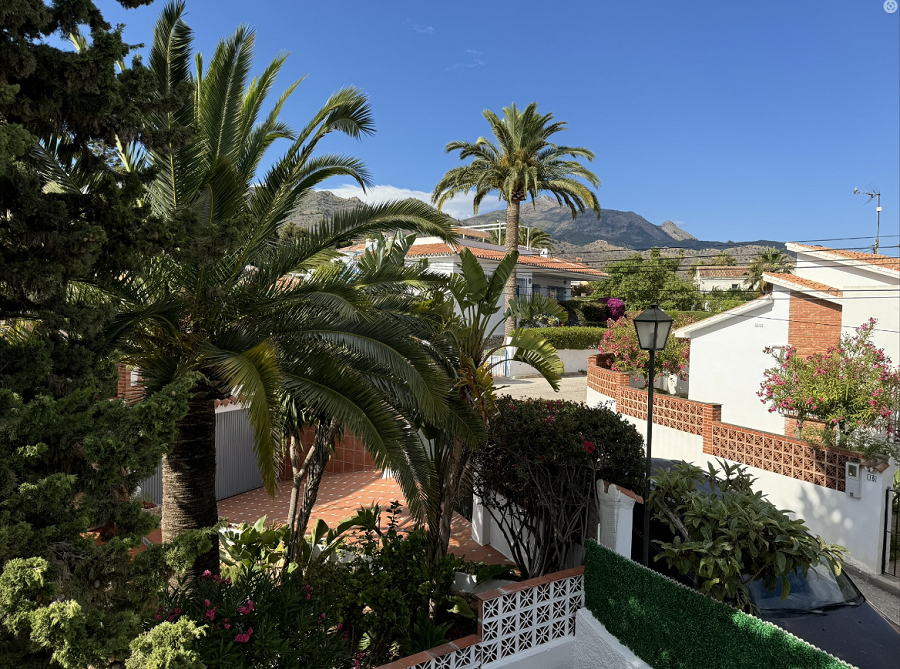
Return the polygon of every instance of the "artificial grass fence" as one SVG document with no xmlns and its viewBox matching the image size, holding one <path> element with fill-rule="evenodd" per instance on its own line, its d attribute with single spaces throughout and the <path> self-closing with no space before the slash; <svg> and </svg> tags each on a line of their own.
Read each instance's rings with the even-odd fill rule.
<svg viewBox="0 0 900 669">
<path fill-rule="evenodd" d="M 612 635 L 655 669 L 695 668 L 748 669 L 846 669 L 850 666 L 777 627 L 685 587 L 589 540 L 586 547 L 585 566 L 585 605 Z"/>
<path fill-rule="evenodd" d="M 577 326 L 563 326 L 561 327 L 553 327 L 541 328 L 540 333 L 546 340 L 558 350 L 567 349 L 583 350 L 588 349 L 596 349 L 607 328 L 599 327 Z"/>
</svg>

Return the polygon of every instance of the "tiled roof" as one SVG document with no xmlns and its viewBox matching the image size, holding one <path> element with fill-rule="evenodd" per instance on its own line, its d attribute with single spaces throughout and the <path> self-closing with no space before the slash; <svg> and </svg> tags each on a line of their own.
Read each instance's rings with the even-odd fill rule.
<svg viewBox="0 0 900 669">
<path fill-rule="evenodd" d="M 791 288 L 797 287 L 799 290 L 808 289 L 817 292 L 829 294 L 838 297 L 842 297 L 842 291 L 832 286 L 814 281 L 791 274 L 768 273 L 764 273 L 763 278 L 780 285 L 786 285 Z"/>
<path fill-rule="evenodd" d="M 883 268 L 891 271 L 900 273 L 900 258 L 878 254 L 864 253 L 856 251 L 850 251 L 819 246 L 812 246 L 796 243 L 790 243 L 791 250 L 820 252 L 829 254 L 850 260 L 856 260 Z"/>
<path fill-rule="evenodd" d="M 709 278 L 739 278 L 747 275 L 747 267 L 741 266 L 698 266 L 696 269 L 699 276 Z"/>
<path fill-rule="evenodd" d="M 533 255 L 519 255 L 518 264 L 557 270 L 574 272 L 604 277 L 608 275 L 603 272 L 589 267 L 583 264 L 553 257 L 548 257 Z M 451 246 L 444 243 L 436 243 L 432 244 L 415 244 L 409 248 L 408 256 L 442 256 L 457 255 L 462 245 Z M 476 257 L 486 259 L 500 261 L 505 255 L 505 251 L 466 246 Z"/>
</svg>

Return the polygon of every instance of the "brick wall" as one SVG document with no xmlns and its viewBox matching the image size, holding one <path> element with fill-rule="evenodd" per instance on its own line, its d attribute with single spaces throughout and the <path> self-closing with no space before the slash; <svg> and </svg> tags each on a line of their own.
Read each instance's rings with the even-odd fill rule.
<svg viewBox="0 0 900 669">
<path fill-rule="evenodd" d="M 378 468 L 360 440 L 352 434 L 346 434 L 335 446 L 334 453 L 325 469 L 326 473 L 343 473 L 367 471 L 377 471 Z M 313 442 L 314 432 L 313 427 L 308 427 L 301 436 L 304 457 Z M 292 470 L 290 461 L 286 458 L 282 471 L 282 478 L 288 480 L 292 478 Z"/>
<path fill-rule="evenodd" d="M 796 348 L 799 355 L 807 356 L 816 353 L 824 353 L 829 347 L 840 343 L 842 310 L 840 305 L 818 298 L 814 298 L 800 292 L 791 291 L 790 299 L 788 343 Z"/>
<path fill-rule="evenodd" d="M 817 447 L 795 438 L 746 428 L 721 422 L 721 404 L 702 403 L 669 396 L 656 394 L 654 398 L 654 423 L 703 437 L 703 453 L 841 491 L 845 488 L 845 463 L 858 455 L 844 450 Z M 646 421 L 647 391 L 628 387 L 629 374 L 604 369 L 595 357 L 588 360 L 588 387 L 614 399 L 619 413 Z"/>
<path fill-rule="evenodd" d="M 143 389 L 139 384 L 140 377 L 136 374 L 132 374 L 133 369 L 124 364 L 117 364 L 117 374 L 118 372 L 116 399 L 122 399 L 129 405 L 137 402 L 142 398 L 144 393 Z"/>
</svg>

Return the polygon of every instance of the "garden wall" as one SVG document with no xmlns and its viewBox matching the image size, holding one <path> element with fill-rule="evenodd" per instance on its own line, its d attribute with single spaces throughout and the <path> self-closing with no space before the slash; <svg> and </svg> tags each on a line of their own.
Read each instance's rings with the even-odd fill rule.
<svg viewBox="0 0 900 669">
<path fill-rule="evenodd" d="M 557 353 L 564 366 L 564 373 L 583 373 L 587 371 L 589 357 L 596 354 L 596 349 L 558 349 Z M 525 363 L 510 360 L 494 368 L 494 376 L 498 378 L 523 377 L 540 375 L 535 369 Z"/>
<path fill-rule="evenodd" d="M 688 666 L 739 669 L 787 669 L 797 667 L 812 669 L 847 669 L 849 665 L 779 628 L 705 596 L 592 542 L 588 542 L 585 569 L 585 607 L 601 625 L 623 645 L 654 669 L 674 669 Z M 637 665 L 616 662 L 609 650 L 618 650 L 619 657 L 625 654 L 600 633 L 599 627 L 583 625 L 580 619 L 575 654 L 576 668 L 583 669 L 593 666 L 632 667 Z M 593 645 L 613 658 L 608 664 L 581 662 L 582 649 Z"/>
<path fill-rule="evenodd" d="M 654 425 L 652 455 L 656 457 L 688 461 L 704 468 L 718 458 L 746 465 L 750 474 L 757 478 L 757 485 L 777 507 L 791 511 L 793 516 L 804 519 L 811 532 L 851 550 L 848 562 L 869 573 L 880 573 L 884 515 L 884 495 L 892 480 L 896 466 L 882 472 L 863 470 L 861 496 L 851 498 L 845 492 L 845 465 L 848 460 L 856 460 L 853 453 L 837 449 L 818 448 L 795 438 L 746 428 L 721 422 L 721 405 L 692 401 L 665 395 L 654 395 Z M 594 357 L 589 365 L 586 403 L 590 406 L 606 405 L 620 413 L 646 437 L 647 391 L 629 388 L 628 375 L 600 367 Z"/>
<path fill-rule="evenodd" d="M 584 604 L 583 567 L 578 567 L 479 594 L 479 633 L 436 648 L 384 665 L 378 669 L 499 669 L 503 667 L 515 667 L 519 669 L 567 669 L 572 666 L 572 643 L 574 639 L 576 613 Z"/>
</svg>

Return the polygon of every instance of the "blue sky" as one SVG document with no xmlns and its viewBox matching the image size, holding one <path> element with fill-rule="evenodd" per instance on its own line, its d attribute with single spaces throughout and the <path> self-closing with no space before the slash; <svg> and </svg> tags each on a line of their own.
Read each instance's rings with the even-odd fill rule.
<svg viewBox="0 0 900 669">
<path fill-rule="evenodd" d="M 882 234 L 882 246 L 898 244 L 900 193 L 900 13 L 886 14 L 881 0 L 745 2 L 467 2 L 373 2 L 311 3 L 280 0 L 188 0 L 188 22 L 196 33 L 196 47 L 210 55 L 217 40 L 245 22 L 257 29 L 257 70 L 281 50 L 291 51 L 279 87 L 308 74 L 286 107 L 282 118 L 298 127 L 338 88 L 355 84 L 371 96 L 378 133 L 360 142 L 339 138 L 327 141 L 326 150 L 351 153 L 366 161 L 375 179 L 374 197 L 430 191 L 444 172 L 459 162 L 442 150 L 448 140 L 475 139 L 488 130 L 480 111 L 536 101 L 542 110 L 570 123 L 564 142 L 589 148 L 598 155 L 591 167 L 603 182 L 598 194 L 602 208 L 635 211 L 657 225 L 670 218 L 702 240 L 800 240 L 875 235 L 875 206 L 851 191 L 874 181 L 882 189 Z M 100 0 L 108 21 L 126 24 L 126 40 L 148 43 L 162 2 L 134 11 Z M 464 217 L 472 209 L 462 200 L 450 211 Z M 351 192 L 336 181 L 328 188 L 345 195 Z"/>
</svg>

